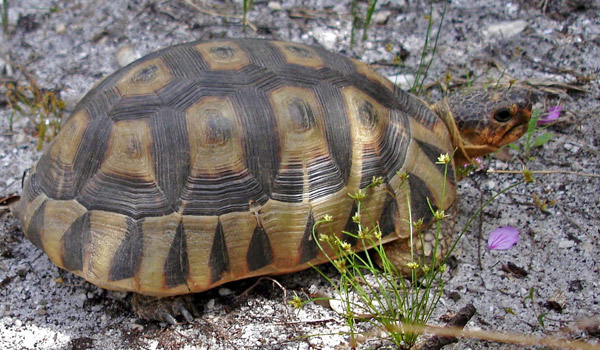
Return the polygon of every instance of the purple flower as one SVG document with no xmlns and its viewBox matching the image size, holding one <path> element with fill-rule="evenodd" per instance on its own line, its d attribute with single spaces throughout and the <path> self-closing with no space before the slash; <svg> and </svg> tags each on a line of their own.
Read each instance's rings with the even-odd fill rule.
<svg viewBox="0 0 600 350">
<path fill-rule="evenodd" d="M 558 119 L 562 110 L 562 106 L 561 105 L 557 105 L 549 108 L 548 113 L 546 116 L 537 120 L 537 125 L 543 125 L 548 124 Z"/>
<path fill-rule="evenodd" d="M 491 250 L 505 250 L 511 248 L 514 244 L 518 242 L 519 238 L 519 232 L 516 228 L 509 226 L 505 226 L 496 229 L 491 232 L 488 239 L 488 248 Z"/>
</svg>

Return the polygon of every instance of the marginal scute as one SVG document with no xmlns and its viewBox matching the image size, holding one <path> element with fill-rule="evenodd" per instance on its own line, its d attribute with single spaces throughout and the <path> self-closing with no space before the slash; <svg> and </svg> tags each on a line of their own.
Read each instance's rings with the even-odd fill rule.
<svg viewBox="0 0 600 350">
<path fill-rule="evenodd" d="M 49 201 L 45 195 L 40 195 L 25 208 L 25 213 L 22 213 L 25 235 L 37 248 L 43 249 L 43 236 L 45 221 L 45 207 Z"/>
<path fill-rule="evenodd" d="M 205 287 L 220 279 L 222 272 L 229 270 L 228 258 L 221 225 L 219 224 L 217 216 L 204 216 L 182 215 L 182 224 L 186 243 L 188 263 L 188 276 L 187 283 L 191 291 L 197 291 L 205 289 Z"/>
<path fill-rule="evenodd" d="M 238 279 L 243 276 L 248 276 L 250 271 L 246 258 L 251 241 L 258 224 L 254 213 L 249 211 L 244 212 L 232 212 L 220 216 L 219 220 L 222 225 L 223 234 L 229 260 L 229 266 L 232 279 Z"/>
<path fill-rule="evenodd" d="M 271 244 L 268 236 L 263 228 L 259 226 L 257 226 L 254 231 L 247 251 L 246 260 L 248 265 L 249 271 L 254 271 L 264 267 L 271 264 L 273 255 L 272 250 Z"/>
<path fill-rule="evenodd" d="M 143 247 L 138 273 L 139 291 L 144 294 L 151 294 L 159 291 L 163 294 L 183 294 L 190 291 L 185 282 L 187 279 L 187 259 L 179 261 L 176 265 L 169 260 L 171 250 L 176 249 L 181 253 L 182 245 L 185 245 L 181 223 L 181 215 L 178 213 L 173 213 L 169 215 L 157 217 L 146 217 L 141 224 L 142 234 L 141 238 Z M 169 270 L 167 275 L 166 268 L 179 268 L 179 271 Z M 178 259 L 183 259 L 185 255 L 179 255 Z"/>
<path fill-rule="evenodd" d="M 310 261 L 316 258 L 318 254 L 319 250 L 318 246 L 313 233 L 313 229 L 315 224 L 315 220 L 311 212 L 310 214 L 309 212 L 306 226 L 300 245 L 300 249 L 298 253 L 300 257 L 299 264 L 302 264 Z"/>
<path fill-rule="evenodd" d="M 82 271 L 87 249 L 89 248 L 90 230 L 90 212 L 87 212 L 75 220 L 64 234 L 61 240 L 62 250 L 62 257 L 64 268 L 71 271 Z"/>
<path fill-rule="evenodd" d="M 246 54 L 236 43 L 229 41 L 217 41 L 215 42 L 207 42 L 201 43 L 195 46 L 196 50 L 201 54 L 204 60 L 208 65 L 211 70 L 238 70 L 248 65 L 250 61 Z"/>
<path fill-rule="evenodd" d="M 135 277 L 141 256 L 141 233 L 133 221 L 124 215 L 106 211 L 94 210 L 90 212 L 90 229 L 89 244 L 92 248 L 88 249 L 81 276 L 101 287 L 106 286 L 116 290 L 139 290 Z"/>
<path fill-rule="evenodd" d="M 64 235 L 75 221 L 86 213 L 87 209 L 74 200 L 62 201 L 53 200 L 46 202 L 44 216 L 44 228 L 42 231 L 42 237 L 43 249 L 52 261 L 58 266 L 64 268 L 62 239 Z"/>
<path fill-rule="evenodd" d="M 131 66 L 130 70 L 117 82 L 116 87 L 122 97 L 138 96 L 154 94 L 167 85 L 172 78 L 171 73 L 169 69 L 160 58 L 155 58 L 140 63 L 134 66 Z"/>
<path fill-rule="evenodd" d="M 170 288 L 186 283 L 188 276 L 189 266 L 187 250 L 187 243 L 182 222 L 180 222 L 177 228 L 175 236 L 171 244 L 167 258 L 164 267 L 165 278 L 167 287 Z"/>
<path fill-rule="evenodd" d="M 223 278 L 223 273 L 230 271 L 229 256 L 226 243 L 224 234 L 221 222 L 219 221 L 215 229 L 210 252 L 209 262 L 209 266 L 211 273 L 210 283 L 216 282 Z"/>
<path fill-rule="evenodd" d="M 42 248 L 41 236 L 40 235 L 43 228 L 43 216 L 44 210 L 42 207 L 49 198 L 44 194 L 40 194 L 28 202 L 27 203 L 24 197 L 18 204 L 18 214 L 23 226 L 23 230 L 26 237 L 39 248 Z"/>
</svg>

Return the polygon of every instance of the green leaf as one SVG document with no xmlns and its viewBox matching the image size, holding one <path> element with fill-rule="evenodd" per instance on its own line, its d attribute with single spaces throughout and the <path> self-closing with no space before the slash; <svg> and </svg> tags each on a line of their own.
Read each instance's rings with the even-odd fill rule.
<svg viewBox="0 0 600 350">
<path fill-rule="evenodd" d="M 513 143 L 509 144 L 507 146 L 512 149 L 518 152 L 520 152 L 520 148 L 517 144 Z"/>
<path fill-rule="evenodd" d="M 545 327 L 544 319 L 545 315 L 543 312 L 542 314 L 538 315 L 537 319 L 539 324 L 540 324 L 542 328 L 546 328 Z"/>
<path fill-rule="evenodd" d="M 538 115 L 538 110 L 535 110 L 528 123 L 527 134 L 532 134 L 537 125 Z"/>
<path fill-rule="evenodd" d="M 541 146 L 546 143 L 553 137 L 553 133 L 549 132 L 548 132 L 536 137 L 533 144 L 533 147 L 537 147 Z"/>
</svg>

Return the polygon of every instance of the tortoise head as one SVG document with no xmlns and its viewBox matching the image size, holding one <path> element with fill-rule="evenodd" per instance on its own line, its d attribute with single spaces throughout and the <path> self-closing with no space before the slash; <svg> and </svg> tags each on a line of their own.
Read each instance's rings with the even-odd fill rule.
<svg viewBox="0 0 600 350">
<path fill-rule="evenodd" d="M 446 123 L 451 133 L 453 143 L 457 150 L 455 157 L 457 164 L 465 164 L 472 158 L 491 153 L 503 146 L 517 140 L 526 132 L 531 115 L 532 103 L 532 93 L 526 90 L 515 88 L 511 89 L 453 95 L 437 103 L 432 108 Z"/>
</svg>

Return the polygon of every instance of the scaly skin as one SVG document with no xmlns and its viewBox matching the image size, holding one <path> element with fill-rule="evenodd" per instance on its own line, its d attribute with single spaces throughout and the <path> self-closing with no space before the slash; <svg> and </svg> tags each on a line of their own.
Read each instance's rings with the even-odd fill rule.
<svg viewBox="0 0 600 350">
<path fill-rule="evenodd" d="M 455 162 L 457 166 L 467 163 L 473 158 L 492 153 L 501 147 L 517 140 L 526 132 L 529 119 L 531 115 L 532 96 L 529 91 L 518 88 L 513 88 L 505 90 L 495 90 L 487 92 L 478 92 L 466 94 L 456 94 L 442 100 L 431 107 L 446 123 L 452 135 L 453 143 L 458 151 L 455 156 Z"/>
</svg>

